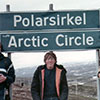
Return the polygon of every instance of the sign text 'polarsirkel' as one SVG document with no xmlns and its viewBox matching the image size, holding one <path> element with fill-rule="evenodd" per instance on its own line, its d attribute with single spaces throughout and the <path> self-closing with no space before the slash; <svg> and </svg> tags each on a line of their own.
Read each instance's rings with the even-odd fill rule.
<svg viewBox="0 0 100 100">
<path fill-rule="evenodd" d="M 82 28 L 99 28 L 99 10 L 86 10 L 81 11 L 62 11 L 46 12 L 27 12 L 11 13 L 0 13 L 0 31 L 15 30 L 34 30 L 51 29 L 65 29 Z"/>
</svg>

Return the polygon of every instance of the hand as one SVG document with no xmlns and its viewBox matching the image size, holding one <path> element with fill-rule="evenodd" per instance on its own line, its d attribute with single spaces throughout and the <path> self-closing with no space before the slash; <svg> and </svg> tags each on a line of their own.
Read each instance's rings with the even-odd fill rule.
<svg viewBox="0 0 100 100">
<path fill-rule="evenodd" d="M 100 78 L 100 73 L 98 73 L 98 78 Z"/>
<path fill-rule="evenodd" d="M 0 83 L 4 82 L 7 78 L 2 74 L 0 74 Z"/>
</svg>

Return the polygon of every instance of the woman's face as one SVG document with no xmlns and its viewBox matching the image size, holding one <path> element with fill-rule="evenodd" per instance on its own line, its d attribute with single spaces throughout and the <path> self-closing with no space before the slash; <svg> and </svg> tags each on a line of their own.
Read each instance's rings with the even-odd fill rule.
<svg viewBox="0 0 100 100">
<path fill-rule="evenodd" d="M 54 58 L 50 55 L 50 57 L 49 55 L 45 62 L 47 66 L 48 69 L 53 69 L 54 67 L 55 62 L 56 62 Z"/>
</svg>

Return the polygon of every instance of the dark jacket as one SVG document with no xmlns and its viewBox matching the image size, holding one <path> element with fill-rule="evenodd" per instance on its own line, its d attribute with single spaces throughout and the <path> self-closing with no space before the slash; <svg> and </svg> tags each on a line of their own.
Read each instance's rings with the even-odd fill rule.
<svg viewBox="0 0 100 100">
<path fill-rule="evenodd" d="M 31 86 L 31 92 L 33 100 L 43 100 L 44 92 L 44 74 L 46 65 L 42 65 L 44 66 L 39 66 L 35 72 L 33 78 Z M 59 100 L 68 100 L 68 86 L 66 76 L 66 71 L 62 65 L 56 65 L 58 64 L 55 65 L 56 69 L 56 81 L 55 79 L 56 83 L 55 81 L 56 85 L 56 90 Z"/>
<path fill-rule="evenodd" d="M 0 89 L 6 88 L 8 86 L 15 81 L 15 71 L 11 61 L 8 57 L 4 57 L 4 56 L 1 52 L 0 55 L 0 74 L 2 74 L 8 78 L 4 81 L 5 82 L 0 83 Z"/>
</svg>

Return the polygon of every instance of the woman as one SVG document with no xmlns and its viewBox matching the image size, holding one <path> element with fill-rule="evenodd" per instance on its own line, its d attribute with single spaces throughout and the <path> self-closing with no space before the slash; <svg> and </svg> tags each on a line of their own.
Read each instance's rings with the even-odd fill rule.
<svg viewBox="0 0 100 100">
<path fill-rule="evenodd" d="M 31 92 L 33 100 L 68 100 L 68 86 L 66 76 L 66 71 L 62 65 L 58 65 L 57 62 L 57 58 L 55 54 L 51 51 L 49 52 L 47 52 L 44 57 L 44 59 L 45 65 L 42 65 L 38 67 L 34 74 L 31 86 Z"/>
</svg>

